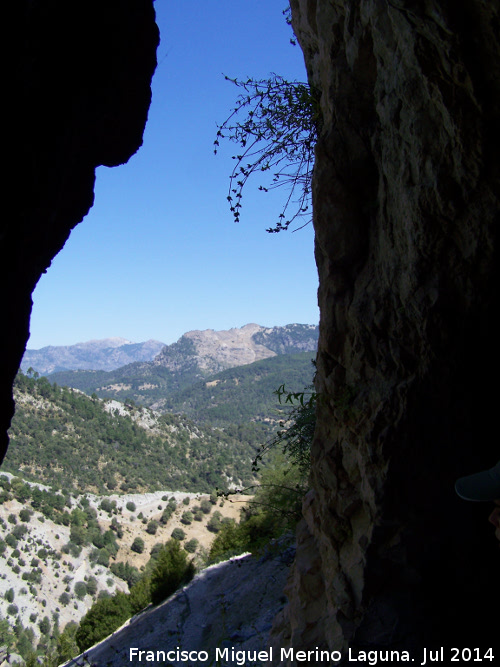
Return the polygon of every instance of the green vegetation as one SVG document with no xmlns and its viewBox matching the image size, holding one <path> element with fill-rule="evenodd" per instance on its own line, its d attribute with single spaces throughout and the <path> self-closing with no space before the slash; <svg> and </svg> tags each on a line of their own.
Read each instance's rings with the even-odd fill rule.
<svg viewBox="0 0 500 667">
<path fill-rule="evenodd" d="M 152 604 L 158 604 L 164 600 L 176 590 L 181 584 L 186 583 L 194 576 L 194 568 L 191 562 L 188 561 L 186 551 L 180 546 L 180 542 L 175 539 L 170 539 L 163 548 L 158 557 L 152 573 L 150 582 L 151 600 Z"/>
<path fill-rule="evenodd" d="M 13 638 L 11 645 L 32 661 L 37 657 L 27 630 L 19 630 L 18 617 L 25 594 L 38 597 L 41 611 L 46 605 L 42 580 L 48 564 L 60 586 L 54 597 L 60 607 L 81 608 L 81 601 L 94 604 L 79 626 L 71 624 L 61 634 L 55 615 L 33 614 L 29 624 L 43 633 L 37 650 L 57 663 L 110 633 L 125 620 L 151 603 L 157 604 L 193 575 L 194 569 L 188 554 L 195 554 L 196 563 L 206 563 L 207 552 L 181 528 L 164 529 L 178 504 L 166 494 L 154 515 L 140 513 L 130 500 L 124 511 L 109 497 L 100 498 L 97 512 L 82 491 L 106 493 L 112 490 L 127 492 L 153 491 L 166 486 L 179 490 L 209 492 L 216 487 L 229 494 L 221 480 L 235 481 L 256 495 L 238 523 L 223 517 L 217 506 L 226 502 L 212 492 L 210 500 L 184 499 L 177 512 L 185 528 L 195 521 L 206 522 L 215 539 L 210 555 L 211 562 L 248 550 L 260 552 L 271 539 L 292 528 L 300 514 L 314 414 L 312 403 L 309 415 L 286 404 L 284 386 L 277 397 L 272 391 L 279 385 L 302 386 L 310 381 L 310 351 L 287 356 L 280 353 L 298 339 L 284 335 L 282 331 L 267 330 L 260 342 L 275 349 L 280 356 L 217 374 L 214 384 L 203 380 L 189 386 L 176 401 L 176 409 L 213 423 L 208 426 L 174 414 L 154 415 L 130 404 L 126 415 L 108 413 L 102 401 L 65 387 L 61 388 L 45 379 L 20 375 L 16 381 L 17 413 L 10 433 L 15 446 L 10 448 L 5 468 L 15 474 L 20 466 L 28 479 L 56 484 L 57 491 L 40 489 L 15 476 L 0 475 L 0 504 L 16 498 L 24 507 L 17 515 L 9 510 L 3 514 L 0 550 L 11 572 L 27 585 L 7 591 L 2 603 Z M 139 570 L 131 564 L 114 561 L 127 521 L 132 521 L 148 535 L 171 533 L 168 544 L 157 543 L 151 550 L 149 563 Z M 105 566 L 129 585 L 129 594 L 116 593 L 115 580 L 107 576 L 108 590 L 100 590 L 96 577 L 75 577 L 74 566 L 65 555 L 78 556 L 87 545 L 92 566 Z M 55 549 L 42 540 L 30 540 L 31 528 L 48 519 L 68 528 L 70 538 Z M 145 541 L 138 536 L 131 548 L 137 553 L 145 553 Z M 141 427 L 136 420 L 146 416 L 153 421 L 151 429 Z M 105 528 L 97 521 L 104 512 Z M 270 432 L 274 435 L 268 446 L 264 446 Z M 274 430 L 265 421 L 272 415 Z"/>
<path fill-rule="evenodd" d="M 280 422 L 281 429 L 277 434 L 258 454 L 253 461 L 254 472 L 262 472 L 252 500 L 243 510 L 239 523 L 216 521 L 210 526 L 218 513 L 214 513 L 207 527 L 217 533 L 209 554 L 209 562 L 215 562 L 246 551 L 258 551 L 271 541 L 294 529 L 301 516 L 302 501 L 307 488 L 307 482 L 310 464 L 310 449 L 315 429 L 315 410 L 318 397 L 313 391 L 293 393 L 285 391 L 285 385 L 281 385 L 276 392 L 281 402 L 292 406 L 287 422 Z M 260 465 L 265 455 L 269 459 L 262 471 Z"/>
<path fill-rule="evenodd" d="M 150 405 L 168 394 L 180 391 L 202 377 L 204 373 L 199 369 L 195 361 L 196 350 L 194 344 L 190 339 L 183 336 L 175 343 L 168 346 L 168 364 L 172 367 L 180 370 L 173 370 L 163 365 L 144 362 L 135 362 L 111 371 L 67 371 L 50 374 L 50 380 L 60 385 L 67 385 L 85 392 L 90 395 L 95 392 L 100 398 L 117 398 L 123 402 L 132 404 L 136 402 L 145 405 Z M 116 386 L 122 386 L 119 390 Z"/>
<path fill-rule="evenodd" d="M 217 533 L 209 553 L 209 562 L 214 563 L 244 552 L 258 552 L 273 539 L 293 530 L 301 515 L 302 500 L 307 489 L 307 476 L 302 473 L 298 467 L 291 465 L 282 454 L 274 454 L 271 462 L 262 473 L 259 486 L 255 487 L 255 495 L 242 513 L 239 523 L 229 522 L 214 522 L 213 532 Z"/>
<path fill-rule="evenodd" d="M 102 402 L 70 389 L 51 385 L 45 377 L 35 379 L 19 374 L 15 384 L 17 407 L 10 432 L 12 444 L 3 463 L 4 470 L 15 473 L 22 467 L 24 477 L 33 481 L 50 483 L 52 487 L 81 492 L 88 490 L 100 493 L 115 491 L 129 492 L 150 491 L 167 486 L 179 490 L 210 492 L 228 477 L 249 485 L 253 479 L 247 462 L 266 438 L 269 429 L 261 424 L 228 425 L 224 428 L 196 425 L 185 417 L 168 414 L 157 417 L 154 430 L 147 430 L 133 419 L 141 415 L 140 408 L 130 408 L 129 415 L 108 414 Z M 43 512 L 48 519 L 56 517 L 63 523 L 69 521 L 64 511 L 65 495 L 33 490 L 23 482 L 16 492 L 19 499 L 32 497 L 32 507 Z M 9 489 L 3 489 L 1 494 L 4 499 L 8 497 Z M 114 511 L 110 505 L 106 511 Z"/>
<path fill-rule="evenodd" d="M 141 610 L 149 604 L 159 604 L 175 591 L 178 587 L 188 582 L 194 576 L 194 567 L 187 554 L 178 541 L 170 539 L 165 545 L 161 545 L 150 559 L 141 577 L 131 587 L 129 595 L 118 591 L 114 596 L 98 599 L 81 621 L 74 634 L 74 638 L 80 652 L 85 650 L 110 634 L 135 613 Z"/>
<path fill-rule="evenodd" d="M 143 553 L 144 549 L 144 540 L 137 536 L 131 546 L 131 550 L 135 552 L 140 554 Z"/>
<path fill-rule="evenodd" d="M 261 184 L 258 189 L 265 192 L 283 186 L 288 190 L 277 225 L 266 230 L 271 233 L 285 230 L 297 219 L 307 215 L 310 222 L 310 200 L 314 150 L 320 118 L 319 93 L 306 83 L 287 80 L 273 73 L 268 79 L 258 80 L 249 78 L 244 81 L 225 77 L 244 92 L 237 98 L 236 106 L 230 115 L 218 129 L 213 151 L 217 153 L 220 140 L 225 138 L 239 145 L 242 153 L 232 156 L 236 163 L 231 173 L 227 199 L 235 222 L 239 222 L 243 189 L 250 178 L 256 173 L 269 176 L 265 186 Z M 289 206 L 293 209 L 291 216 L 287 219 Z"/>
<path fill-rule="evenodd" d="M 185 531 L 180 528 L 175 528 L 172 532 L 171 537 L 175 540 L 181 541 L 185 539 L 186 533 L 185 535 Z"/>
<path fill-rule="evenodd" d="M 253 462 L 253 472 L 259 472 L 259 464 L 265 453 L 278 448 L 289 457 L 291 463 L 299 468 L 304 476 L 308 473 L 310 466 L 310 450 L 316 423 L 316 404 L 318 396 L 310 386 L 309 391 L 294 393 L 286 391 L 285 385 L 281 385 L 276 392 L 281 403 L 293 406 L 287 417 L 287 421 L 280 421 L 280 428 L 272 439 L 261 447 Z M 299 402 L 294 406 L 294 401 Z"/>
<path fill-rule="evenodd" d="M 205 381 L 201 381 L 166 399 L 165 408 L 173 412 L 180 412 L 200 423 L 207 423 L 224 428 L 226 432 L 251 441 L 258 439 L 265 441 L 271 432 L 262 420 L 269 419 L 277 420 L 285 414 L 274 394 L 275 388 L 285 382 L 289 386 L 304 386 L 310 382 L 311 374 L 311 352 L 301 352 L 293 354 L 282 354 L 247 365 L 226 370 L 212 376 L 209 386 Z M 275 340 L 277 348 L 280 340 Z M 235 425 L 235 415 L 239 416 Z"/>
</svg>

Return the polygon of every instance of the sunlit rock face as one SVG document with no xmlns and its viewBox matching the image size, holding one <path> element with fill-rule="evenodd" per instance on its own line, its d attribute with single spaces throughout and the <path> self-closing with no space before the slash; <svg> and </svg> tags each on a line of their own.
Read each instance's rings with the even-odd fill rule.
<svg viewBox="0 0 500 667">
<path fill-rule="evenodd" d="M 317 390 L 322 396 L 312 454 L 311 490 L 304 504 L 304 519 L 299 528 L 296 561 L 286 589 L 290 603 L 275 624 L 273 642 L 298 648 L 390 647 L 415 651 L 436 646 L 491 646 L 498 629 L 492 609 L 499 603 L 498 548 L 487 520 L 490 506 L 467 504 L 454 494 L 455 478 L 495 464 L 500 454 L 496 433 L 498 348 L 493 320 L 496 312 L 496 232 L 500 218 L 499 145 L 500 75 L 499 2 L 386 1 L 292 0 L 293 25 L 304 54 L 310 80 L 321 92 L 322 126 L 318 143 L 313 192 L 321 320 L 318 359 Z"/>
<path fill-rule="evenodd" d="M 5 160 L 11 180 L 7 189 L 8 211 L 2 218 L 0 237 L 1 313 L 0 344 L 2 352 L 0 371 L 0 461 L 8 443 L 6 432 L 13 410 L 11 387 L 26 345 L 31 307 L 31 294 L 39 278 L 65 243 L 72 228 L 82 220 L 92 205 L 95 168 L 100 165 L 113 166 L 124 163 L 140 147 L 151 97 L 150 84 L 155 67 L 158 34 L 152 0 L 89 0 L 80 4 L 62 0 L 19 0 L 12 11 L 16 13 L 9 30 L 14 51 L 9 64 L 16 84 L 6 97 L 6 107 L 13 112 L 6 128 L 13 146 L 12 155 Z"/>
</svg>

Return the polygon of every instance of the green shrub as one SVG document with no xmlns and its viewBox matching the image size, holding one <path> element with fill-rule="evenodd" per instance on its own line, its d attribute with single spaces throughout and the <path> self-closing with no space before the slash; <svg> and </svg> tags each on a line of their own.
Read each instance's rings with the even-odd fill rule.
<svg viewBox="0 0 500 667">
<path fill-rule="evenodd" d="M 137 613 L 146 607 L 151 602 L 150 577 L 144 576 L 135 583 L 130 590 L 129 601 L 132 614 Z"/>
<path fill-rule="evenodd" d="M 8 545 L 14 550 L 17 546 L 18 542 L 17 540 L 12 533 L 9 533 L 5 538 L 5 543 Z"/>
<path fill-rule="evenodd" d="M 148 524 L 146 530 L 147 534 L 155 535 L 158 529 L 158 522 L 154 520 L 150 520 Z"/>
<path fill-rule="evenodd" d="M 25 522 L 29 522 L 32 515 L 31 511 L 27 509 L 22 509 L 19 513 L 19 517 L 21 521 Z"/>
<path fill-rule="evenodd" d="M 184 544 L 184 548 L 187 552 L 191 553 L 195 553 L 197 549 L 199 543 L 197 539 L 193 538 Z"/>
<path fill-rule="evenodd" d="M 120 592 L 112 597 L 99 599 L 91 608 L 83 618 L 75 635 L 75 639 L 80 651 L 84 651 L 113 632 L 125 622 L 132 614 L 129 598 L 126 594 Z"/>
<path fill-rule="evenodd" d="M 165 545 L 157 560 L 151 575 L 150 587 L 151 595 L 151 600 L 153 604 L 158 604 L 164 600 L 170 595 L 182 584 L 190 580 L 194 574 L 194 566 L 187 560 L 187 554 L 182 548 L 178 540 L 170 539 Z"/>
<path fill-rule="evenodd" d="M 200 505 L 201 509 L 204 514 L 210 514 L 212 508 L 212 504 L 209 500 L 205 499 L 203 500 L 202 500 Z"/>
<path fill-rule="evenodd" d="M 185 539 L 186 535 L 184 531 L 180 528 L 175 528 L 172 532 L 171 537 L 175 540 L 181 541 Z"/>
<path fill-rule="evenodd" d="M 87 592 L 89 595 L 93 596 L 97 593 L 98 583 L 96 577 L 92 576 L 90 576 L 86 584 Z M 76 586 L 75 584 L 75 588 L 76 590 Z"/>
<path fill-rule="evenodd" d="M 185 511 L 182 515 L 181 520 L 182 523 L 186 525 L 190 525 L 192 523 L 193 519 L 193 513 L 189 511 Z"/>
<path fill-rule="evenodd" d="M 111 563 L 110 568 L 111 572 L 116 576 L 127 582 L 130 589 L 139 579 L 140 575 L 139 570 L 134 566 L 130 565 L 127 561 L 126 563 L 121 562 Z"/>
<path fill-rule="evenodd" d="M 64 606 L 68 605 L 70 601 L 70 597 L 68 593 L 67 592 L 63 592 L 59 597 L 58 599 L 61 605 L 62 604 Z"/>
<path fill-rule="evenodd" d="M 51 628 L 50 619 L 46 615 L 39 623 L 40 632 L 45 635 L 49 635 Z"/>
<path fill-rule="evenodd" d="M 79 600 L 83 600 L 85 597 L 88 591 L 87 590 L 87 586 L 84 581 L 79 581 L 75 583 L 74 587 L 74 591 L 76 596 Z"/>
<path fill-rule="evenodd" d="M 126 504 L 126 509 L 130 511 L 131 512 L 135 512 L 136 510 L 136 506 L 134 502 L 130 501 L 129 500 Z"/>
<path fill-rule="evenodd" d="M 76 632 L 78 628 L 78 624 L 71 620 L 64 628 L 64 630 L 58 638 L 57 641 L 57 655 L 56 664 L 61 664 L 70 660 L 79 653 L 79 649 L 75 639 Z"/>
<path fill-rule="evenodd" d="M 143 553 L 144 549 L 144 540 L 141 539 L 143 538 L 137 537 L 131 546 L 131 550 L 135 552 L 140 554 Z"/>
<path fill-rule="evenodd" d="M 207 528 L 210 532 L 217 533 L 218 533 L 221 527 L 221 520 L 222 516 L 220 512 L 216 510 L 210 519 L 207 524 Z"/>
<path fill-rule="evenodd" d="M 28 531 L 28 530 L 27 526 L 23 524 L 19 524 L 14 527 L 12 531 L 12 535 L 17 539 L 21 539 L 25 536 Z"/>
</svg>

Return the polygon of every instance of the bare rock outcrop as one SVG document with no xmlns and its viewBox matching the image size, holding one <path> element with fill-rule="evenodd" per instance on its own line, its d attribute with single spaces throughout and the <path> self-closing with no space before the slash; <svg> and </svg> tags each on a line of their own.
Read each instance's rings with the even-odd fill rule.
<svg viewBox="0 0 500 667">
<path fill-rule="evenodd" d="M 282 591 L 294 550 L 282 542 L 274 544 L 275 548 L 259 558 L 247 554 L 212 566 L 200 572 L 193 581 L 157 607 L 150 607 L 128 621 L 112 635 L 67 664 L 84 666 L 90 664 L 96 667 L 120 667 L 125 664 L 137 665 L 148 660 L 156 664 L 167 664 L 177 667 L 196 664 L 219 665 L 255 665 L 256 661 L 248 658 L 261 651 L 269 651 L 268 638 L 273 619 L 285 602 Z"/>
<path fill-rule="evenodd" d="M 72 228 L 82 220 L 92 205 L 95 170 L 98 165 L 113 166 L 125 163 L 140 146 L 151 98 L 150 83 L 155 68 L 158 34 L 152 0 L 89 0 L 83 3 L 69 3 L 62 0 L 19 0 L 12 9 L 14 15 L 9 22 L 13 52 L 10 59 L 14 85 L 8 96 L 10 116 L 7 126 L 13 154 L 6 161 L 11 180 L 6 191 L 9 205 L 0 227 L 0 266 L 2 326 L 0 330 L 0 461 L 3 457 L 8 441 L 6 433 L 13 413 L 12 386 L 28 339 L 32 292 L 39 278 L 65 243 Z"/>
<path fill-rule="evenodd" d="M 293 26 L 304 53 L 310 81 L 321 91 L 322 128 L 317 146 L 313 193 L 321 321 L 317 364 L 318 422 L 312 453 L 311 491 L 304 504 L 304 519 L 299 528 L 296 561 L 287 588 L 290 603 L 274 627 L 274 644 L 335 649 L 390 647 L 415 651 L 436 646 L 495 646 L 497 620 L 491 610 L 498 604 L 497 549 L 487 518 L 490 508 L 467 505 L 453 493 L 456 477 L 495 464 L 500 454 L 495 434 L 498 355 L 495 325 L 498 221 L 500 217 L 498 147 L 500 95 L 499 1 L 466 0 L 462 2 L 395 0 L 292 0 Z"/>
</svg>

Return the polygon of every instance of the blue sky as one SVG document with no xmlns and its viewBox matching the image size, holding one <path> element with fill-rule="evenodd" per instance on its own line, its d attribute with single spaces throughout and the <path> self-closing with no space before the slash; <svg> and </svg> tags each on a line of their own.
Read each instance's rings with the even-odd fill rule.
<svg viewBox="0 0 500 667">
<path fill-rule="evenodd" d="M 35 289 L 29 348 L 36 349 L 48 345 L 66 345 L 119 335 L 135 342 L 155 338 L 169 344 L 191 329 L 226 329 L 254 322 L 270 327 L 295 322 L 317 324 L 317 270 L 314 263 L 312 225 L 294 233 L 267 234 L 265 228 L 276 223 L 280 208 L 280 192 L 266 194 L 257 191 L 258 182 L 246 186 L 240 224 L 234 224 L 226 199 L 235 145 L 222 145 L 217 157 L 212 150 L 218 123 L 222 123 L 234 106 L 238 90 L 222 76 L 265 78 L 273 71 L 289 79 L 306 80 L 300 47 L 290 45 L 291 31 L 281 12 L 287 6 L 285 0 L 157 0 L 155 6 L 162 39 L 158 51 L 159 64 L 153 82 L 153 100 L 141 150 L 123 167 L 97 169 L 94 207 L 76 229 Z"/>
</svg>

